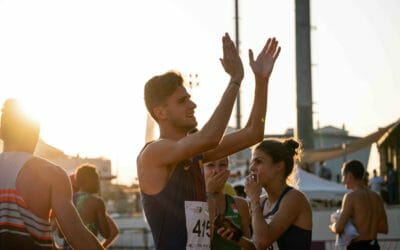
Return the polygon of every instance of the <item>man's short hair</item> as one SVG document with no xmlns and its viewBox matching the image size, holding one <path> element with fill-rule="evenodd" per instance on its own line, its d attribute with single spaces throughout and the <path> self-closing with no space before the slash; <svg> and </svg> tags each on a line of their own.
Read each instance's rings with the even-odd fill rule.
<svg viewBox="0 0 400 250">
<path fill-rule="evenodd" d="M 14 99 L 9 99 L 4 102 L 2 110 L 1 121 L 1 137 L 5 143 L 10 143 L 32 147 L 36 146 L 39 137 L 40 127 L 39 123 L 28 116 L 22 109 L 18 102 Z"/>
<path fill-rule="evenodd" d="M 364 177 L 365 173 L 365 170 L 363 165 L 360 161 L 356 160 L 352 160 L 347 162 L 346 162 L 343 167 L 344 172 L 345 174 L 352 173 L 352 174 L 355 178 L 360 180 Z"/>
<path fill-rule="evenodd" d="M 183 85 L 184 80 L 182 76 L 179 72 L 171 71 L 164 74 L 155 76 L 152 78 L 145 84 L 144 93 L 145 104 L 150 115 L 156 120 L 157 120 L 153 111 L 155 107 L 163 105 L 166 101 L 169 96 L 171 96 L 178 87 Z"/>
<path fill-rule="evenodd" d="M 79 187 L 83 187 L 81 186 L 85 184 L 84 183 L 90 180 L 97 179 L 99 178 L 99 175 L 96 169 L 96 166 L 91 164 L 82 164 L 76 169 L 76 173 L 75 175 L 76 181 Z"/>
</svg>

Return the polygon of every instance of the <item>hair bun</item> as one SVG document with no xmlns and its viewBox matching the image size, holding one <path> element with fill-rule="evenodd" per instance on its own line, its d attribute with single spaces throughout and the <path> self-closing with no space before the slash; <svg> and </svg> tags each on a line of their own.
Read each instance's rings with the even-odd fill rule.
<svg viewBox="0 0 400 250">
<path fill-rule="evenodd" d="M 294 139 L 292 138 L 288 138 L 290 139 L 286 139 L 283 143 L 283 144 L 293 156 L 297 155 L 297 150 L 300 146 L 300 143 Z"/>
</svg>

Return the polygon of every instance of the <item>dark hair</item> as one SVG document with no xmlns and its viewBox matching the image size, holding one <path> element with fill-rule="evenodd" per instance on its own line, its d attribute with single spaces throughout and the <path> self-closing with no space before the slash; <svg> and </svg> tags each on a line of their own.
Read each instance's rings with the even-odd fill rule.
<svg viewBox="0 0 400 250">
<path fill-rule="evenodd" d="M 387 162 L 386 165 L 388 169 L 393 169 L 393 164 L 391 162 Z"/>
<path fill-rule="evenodd" d="M 271 156 L 273 163 L 277 163 L 283 161 L 285 164 L 285 172 L 284 174 L 287 178 L 291 173 L 293 169 L 295 160 L 299 152 L 300 143 L 293 138 L 290 138 L 283 141 L 276 139 L 269 139 L 265 140 L 255 147 L 256 150 L 260 150 L 267 154 Z"/>
<path fill-rule="evenodd" d="M 363 179 L 363 178 L 365 174 L 365 170 L 363 165 L 360 161 L 356 160 L 352 160 L 345 163 L 344 162 L 343 170 L 344 174 L 352 173 L 352 174 L 355 178 L 360 180 Z"/>
<path fill-rule="evenodd" d="M 99 175 L 96 169 L 96 166 L 91 164 L 86 163 L 79 166 L 76 170 L 76 181 L 79 187 L 82 187 L 87 181 L 100 178 L 99 177 Z"/>
<path fill-rule="evenodd" d="M 148 81 L 145 85 L 144 92 L 144 98 L 147 109 L 151 116 L 156 120 L 157 120 L 153 111 L 155 107 L 165 104 L 167 98 L 172 95 L 179 86 L 183 86 L 184 81 L 182 75 L 178 72 L 170 71 L 164 74 L 155 76 Z"/>
<path fill-rule="evenodd" d="M 14 99 L 9 99 L 4 102 L 2 110 L 1 123 L 1 137 L 5 143 L 11 143 L 23 146 L 28 149 L 34 150 L 35 147 L 39 138 L 40 126 L 38 122 L 30 118 L 23 112 L 21 107 L 18 102 Z"/>
</svg>

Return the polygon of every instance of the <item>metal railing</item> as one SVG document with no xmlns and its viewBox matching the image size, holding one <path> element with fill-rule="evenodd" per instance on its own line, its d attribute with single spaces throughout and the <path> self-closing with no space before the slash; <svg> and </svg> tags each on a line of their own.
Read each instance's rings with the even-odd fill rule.
<svg viewBox="0 0 400 250">
<path fill-rule="evenodd" d="M 397 239 L 378 239 L 378 242 L 381 250 L 400 250 L 400 238 L 395 238 Z M 324 248 L 320 249 L 314 249 L 317 250 L 344 250 L 347 248 L 345 247 L 341 247 L 335 246 L 335 241 L 333 240 L 329 240 L 331 241 L 325 241 Z"/>
<path fill-rule="evenodd" d="M 121 230 L 120 228 L 120 233 L 118 238 L 112 245 L 109 249 L 116 250 L 130 249 L 145 250 L 156 249 L 154 248 L 153 239 L 151 233 L 151 231 L 147 228 L 122 228 Z"/>
</svg>

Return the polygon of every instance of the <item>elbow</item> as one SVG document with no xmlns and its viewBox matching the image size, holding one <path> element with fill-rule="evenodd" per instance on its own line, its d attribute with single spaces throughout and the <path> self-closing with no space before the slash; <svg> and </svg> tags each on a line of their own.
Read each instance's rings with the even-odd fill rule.
<svg viewBox="0 0 400 250">
<path fill-rule="evenodd" d="M 204 136 L 204 143 L 203 141 L 204 149 L 206 150 L 210 150 L 215 148 L 219 145 L 221 138 L 222 137 L 213 136 L 209 135 L 211 136 Z"/>
<path fill-rule="evenodd" d="M 254 245 L 256 246 L 256 249 L 266 249 L 271 245 L 273 244 L 273 240 L 267 237 L 260 237 L 260 236 L 258 237 L 255 235 Z"/>
<path fill-rule="evenodd" d="M 106 231 L 102 232 L 102 236 L 106 239 L 110 238 L 111 236 L 111 231 L 109 230 L 104 230 Z"/>
<path fill-rule="evenodd" d="M 264 137 L 264 129 L 262 128 L 258 128 L 253 126 L 249 126 L 248 129 L 248 138 L 252 145 L 256 144 L 262 141 L 263 141 Z"/>
<path fill-rule="evenodd" d="M 344 227 L 341 227 L 337 225 L 334 227 L 334 232 L 337 234 L 342 234 L 344 230 Z"/>
<path fill-rule="evenodd" d="M 256 133 L 254 137 L 254 144 L 258 143 L 264 140 L 264 131 L 262 131 L 257 133 Z"/>
<path fill-rule="evenodd" d="M 114 238 L 113 239 L 117 238 L 120 233 L 120 230 L 118 228 L 114 228 L 116 229 L 112 230 L 110 238 Z"/>
<path fill-rule="evenodd" d="M 256 247 L 256 249 L 267 249 L 272 243 L 273 242 L 269 242 L 266 240 L 256 240 L 254 243 Z"/>
</svg>

